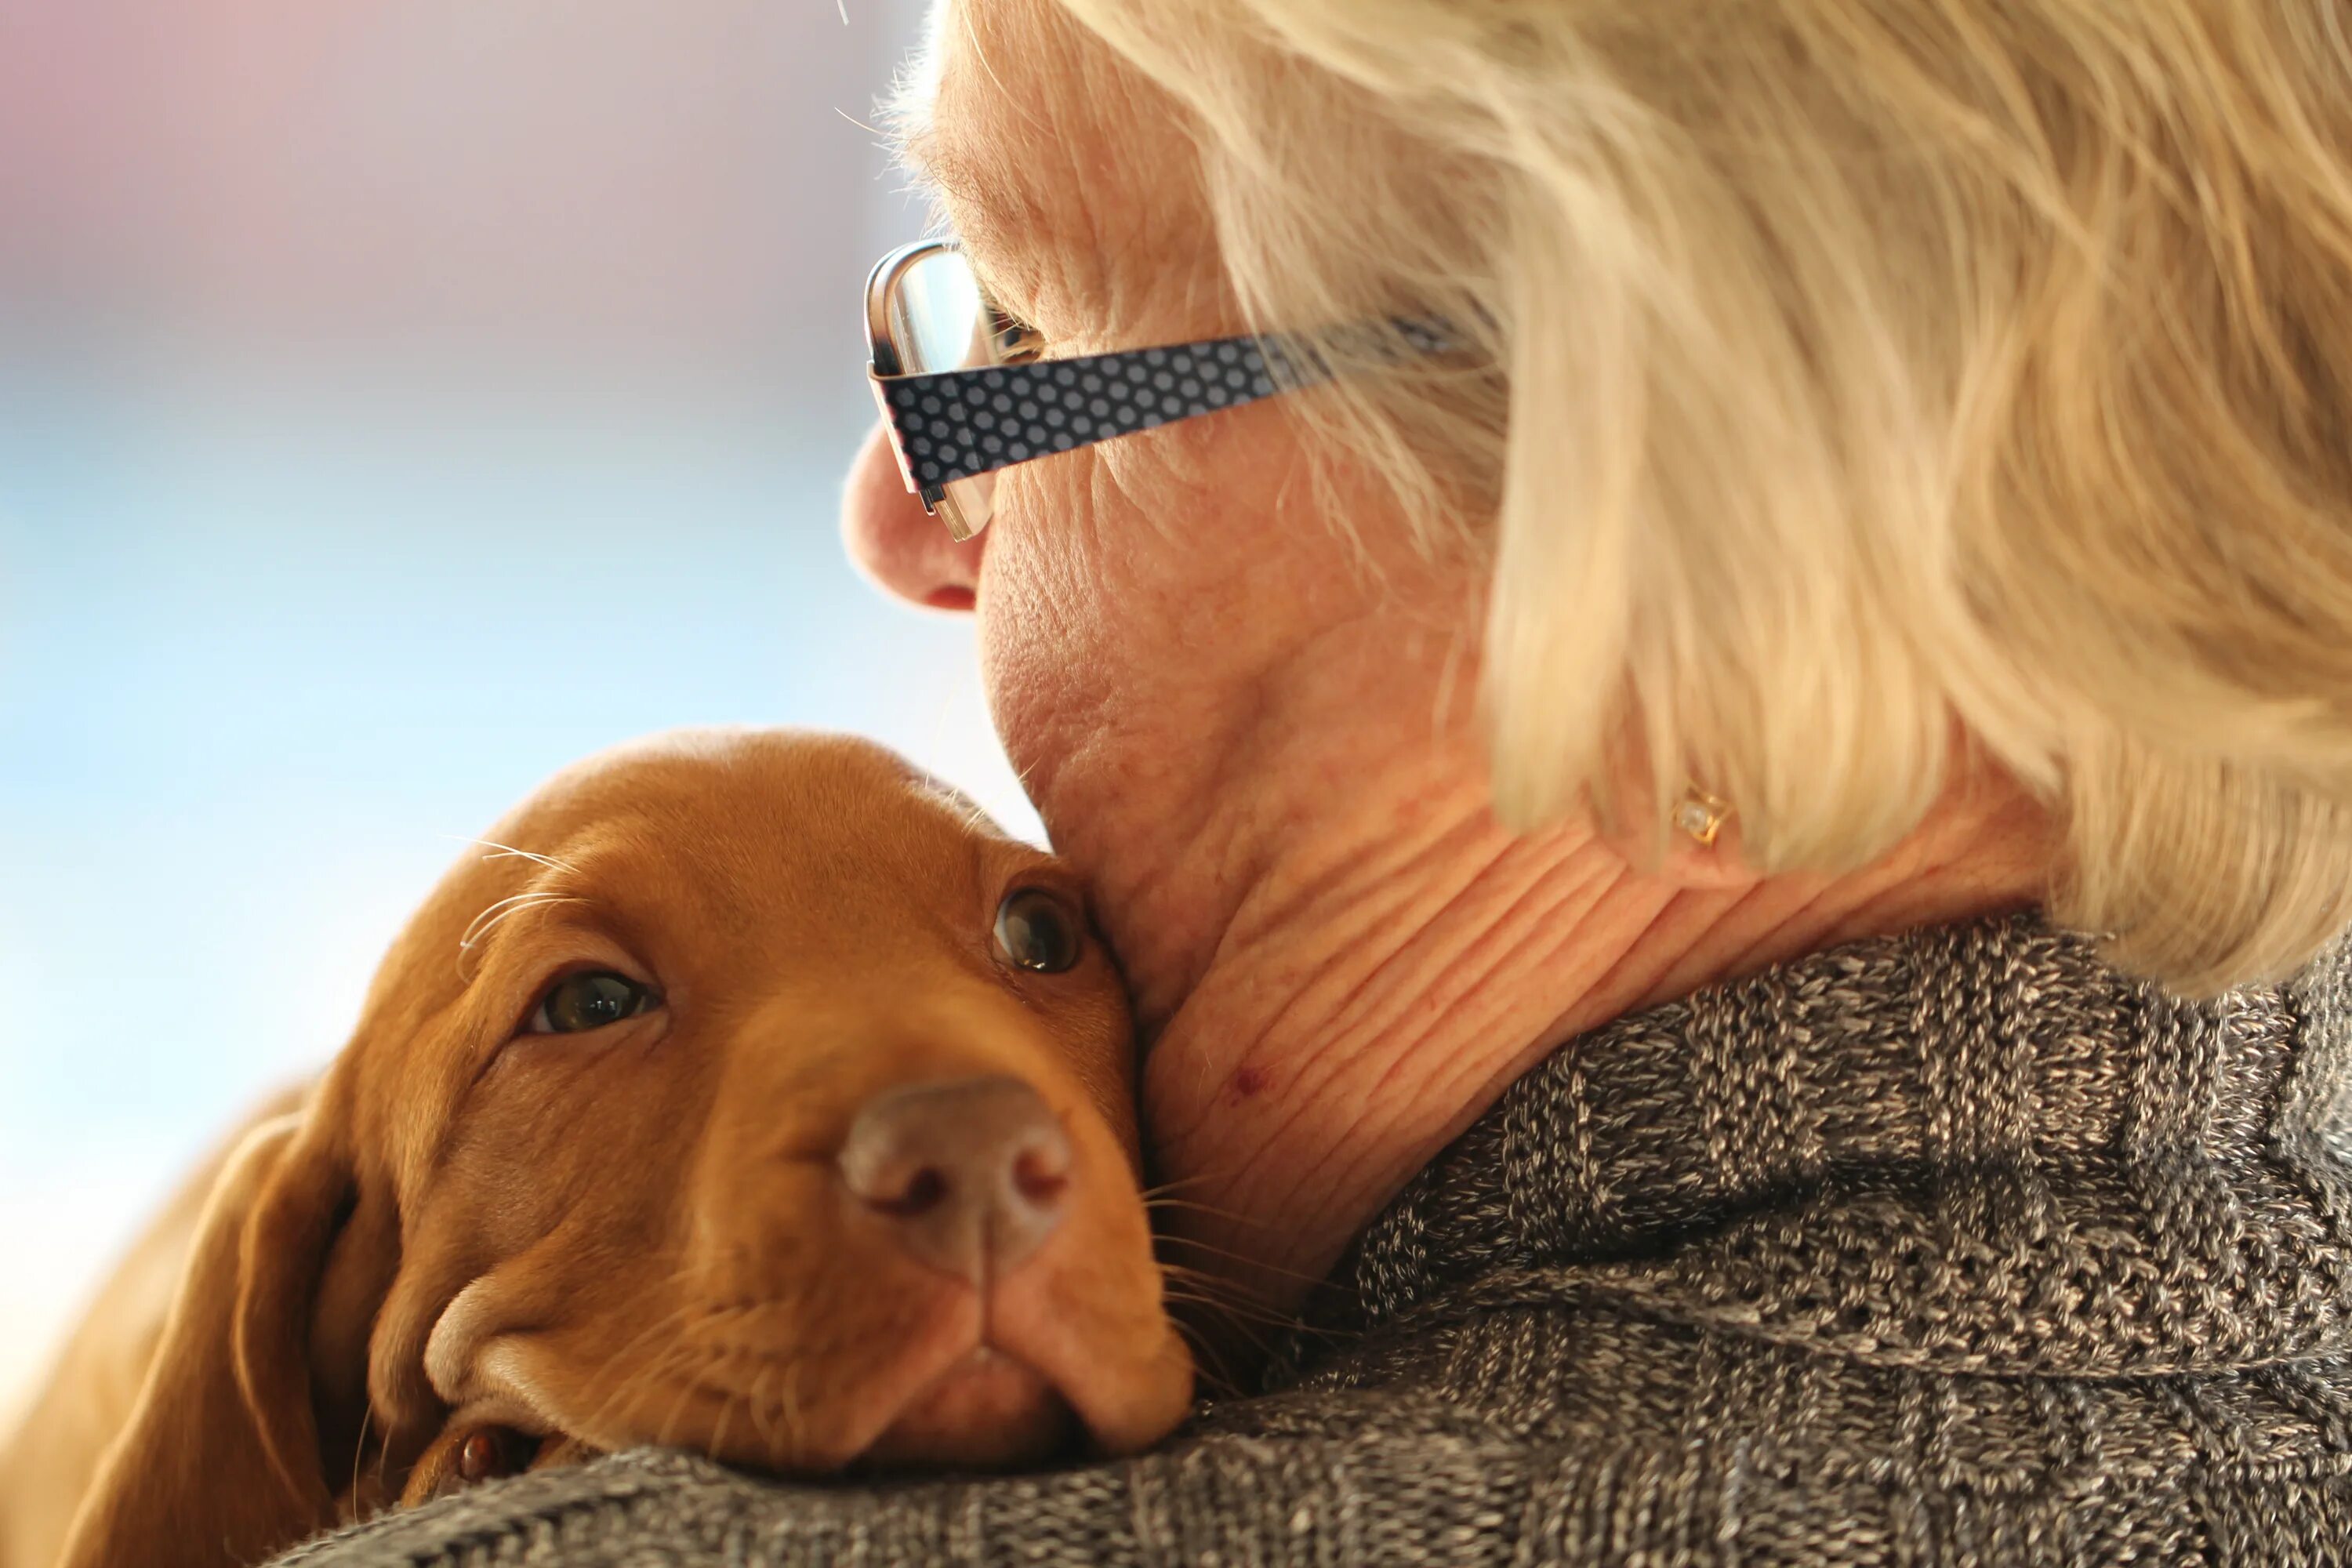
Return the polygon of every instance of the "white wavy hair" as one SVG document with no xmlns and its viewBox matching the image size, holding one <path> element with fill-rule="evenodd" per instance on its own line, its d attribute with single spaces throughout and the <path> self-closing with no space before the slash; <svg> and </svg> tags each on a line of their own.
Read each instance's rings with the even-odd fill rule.
<svg viewBox="0 0 2352 1568">
<path fill-rule="evenodd" d="M 1232 286 L 1254 322 L 1289 326 L 1437 310 L 1478 333 L 1489 367 L 1369 374 L 1301 403 L 1337 451 L 1376 466 L 1430 537 L 1457 526 L 1493 552 L 1482 698 L 1501 814 L 1530 826 L 1591 801 L 1612 820 L 1660 824 L 1689 778 L 1738 804 L 1747 857 L 1761 870 L 1850 868 L 1883 854 L 1919 822 L 1965 752 L 1996 763 L 2053 805 L 2064 839 L 2053 913 L 2111 938 L 2118 960 L 2191 991 L 2275 975 L 2306 957 L 2352 910 L 2352 61 L 2336 5 L 2279 0 L 1054 0 L 1170 96 L 1191 125 Z M 1637 787 L 1612 782 L 1629 735 L 1661 764 Z"/>
</svg>

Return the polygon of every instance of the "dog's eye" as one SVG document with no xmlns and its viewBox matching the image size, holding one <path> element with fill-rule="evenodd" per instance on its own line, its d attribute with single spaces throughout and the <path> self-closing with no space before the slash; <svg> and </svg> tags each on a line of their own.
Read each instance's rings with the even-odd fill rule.
<svg viewBox="0 0 2352 1568">
<path fill-rule="evenodd" d="M 651 988 L 613 972 L 583 972 L 557 982 L 542 998 L 525 1027 L 525 1032 L 558 1034 L 589 1031 L 643 1014 L 658 999 Z"/>
<path fill-rule="evenodd" d="M 999 949 L 1011 963 L 1021 968 L 1042 973 L 1058 973 L 1071 968 L 1081 953 L 1079 918 L 1060 898 L 1042 889 L 1028 888 L 1013 890 L 1000 903 L 993 932 Z"/>
</svg>

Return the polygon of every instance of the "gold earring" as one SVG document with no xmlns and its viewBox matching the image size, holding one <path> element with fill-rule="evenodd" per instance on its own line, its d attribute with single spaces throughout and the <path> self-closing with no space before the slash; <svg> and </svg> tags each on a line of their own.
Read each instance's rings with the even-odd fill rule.
<svg viewBox="0 0 2352 1568">
<path fill-rule="evenodd" d="M 1732 815 L 1735 808 L 1729 803 L 1691 784 L 1671 815 L 1671 821 L 1675 827 L 1703 847 L 1712 847 L 1724 826 Z"/>
</svg>

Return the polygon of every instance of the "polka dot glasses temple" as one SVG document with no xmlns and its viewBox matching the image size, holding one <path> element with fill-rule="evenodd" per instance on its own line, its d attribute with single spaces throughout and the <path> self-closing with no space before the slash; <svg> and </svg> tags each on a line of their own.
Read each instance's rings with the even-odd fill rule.
<svg viewBox="0 0 2352 1568">
<path fill-rule="evenodd" d="M 1314 384 L 1328 375 L 1321 356 L 1301 342 L 1277 337 L 1239 337 L 1055 360 L 1035 359 L 1028 332 L 992 306 L 952 242 L 925 241 L 896 250 L 876 266 L 866 290 L 871 378 L 906 485 L 959 541 L 975 536 L 990 520 L 995 473 L 1018 463 L 1229 408 Z M 1416 353 L 1443 353 L 1453 345 L 1442 322 L 1393 322 L 1406 348 Z"/>
</svg>

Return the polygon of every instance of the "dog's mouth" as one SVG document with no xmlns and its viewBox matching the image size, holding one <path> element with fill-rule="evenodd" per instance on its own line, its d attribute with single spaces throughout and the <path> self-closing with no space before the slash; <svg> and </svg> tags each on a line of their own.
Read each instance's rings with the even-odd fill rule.
<svg viewBox="0 0 2352 1568">
<path fill-rule="evenodd" d="M 1098 1324 L 1087 1327 L 1047 1289 L 1051 1276 L 1043 1274 L 1002 1281 L 980 1301 L 968 1293 L 946 1299 L 929 1326 L 873 1371 L 845 1427 L 850 1463 L 860 1468 L 984 1469 L 1030 1465 L 1082 1451 L 1123 1454 L 1147 1445 L 1173 1426 L 1190 1398 L 1190 1360 L 1156 1365 L 1147 1348 Z"/>
<path fill-rule="evenodd" d="M 477 1424 L 492 1424 L 530 1438 L 559 1437 L 600 1452 L 651 1442 L 701 1449 L 724 1461 L 785 1474 L 864 1469 L 992 1469 L 1025 1466 L 1089 1451 L 1114 1455 L 1135 1451 L 1165 1435 L 1190 1405 L 1191 1366 L 1171 1328 L 1165 1351 L 1155 1352 L 1137 1337 L 1081 1330 L 1049 1291 L 1020 1288 L 1009 1279 L 990 1293 L 984 1310 L 970 1292 L 944 1293 L 929 1321 L 873 1361 L 819 1410 L 762 1398 L 791 1384 L 787 1364 L 765 1354 L 729 1354 L 682 1377 L 648 1379 L 630 1398 L 606 1398 L 590 1383 L 575 1394 L 562 1367 L 571 1361 L 536 1334 L 490 1333 L 455 1357 L 456 1345 L 436 1335 L 436 1349 L 463 1371 L 442 1384 L 443 1394 Z"/>
<path fill-rule="evenodd" d="M 1030 1364 L 983 1342 L 919 1388 L 858 1459 L 862 1465 L 890 1468 L 920 1466 L 983 1468 L 1034 1463 L 1073 1448 L 1081 1426 L 1075 1409 L 1054 1383 Z"/>
</svg>

